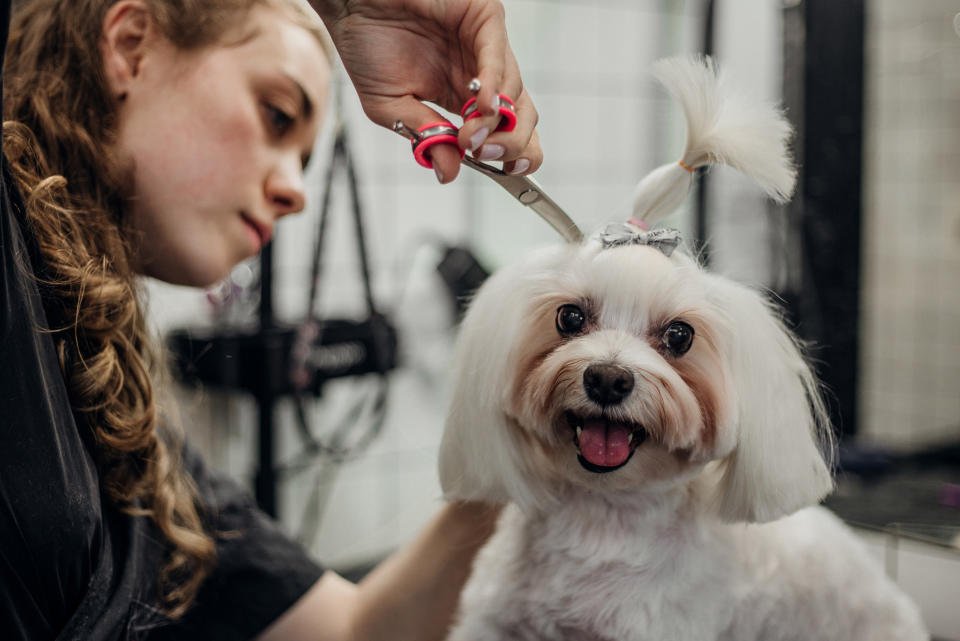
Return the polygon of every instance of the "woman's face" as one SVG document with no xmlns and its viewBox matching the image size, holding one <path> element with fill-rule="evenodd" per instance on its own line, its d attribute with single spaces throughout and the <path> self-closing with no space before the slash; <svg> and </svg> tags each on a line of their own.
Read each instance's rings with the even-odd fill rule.
<svg viewBox="0 0 960 641">
<path fill-rule="evenodd" d="M 189 52 L 178 51 L 167 39 L 155 36 L 139 57 L 129 56 L 131 74 L 123 88 L 119 109 L 117 149 L 134 176 L 134 198 L 128 213 L 138 237 L 133 265 L 139 272 L 176 284 L 205 286 L 224 278 L 235 264 L 258 253 L 270 237 L 277 219 L 304 208 L 303 170 L 312 149 L 326 99 L 330 71 L 324 52 L 314 36 L 277 9 L 258 7 L 253 10 L 245 32 L 254 34 L 236 43 Z M 109 77 L 111 61 L 106 62 Z"/>
</svg>

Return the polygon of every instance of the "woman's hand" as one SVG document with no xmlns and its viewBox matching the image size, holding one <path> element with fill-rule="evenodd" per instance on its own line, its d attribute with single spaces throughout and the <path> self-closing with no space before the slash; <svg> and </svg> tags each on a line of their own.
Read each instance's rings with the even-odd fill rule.
<svg viewBox="0 0 960 641">
<path fill-rule="evenodd" d="M 508 42 L 502 5 L 499 0 L 317 0 L 311 2 L 323 18 L 369 119 L 388 128 L 398 119 L 414 129 L 444 118 L 422 101 L 428 101 L 456 114 L 472 95 L 467 88 L 472 78 L 480 78 L 481 88 L 477 97 L 482 115 L 463 124 L 459 136 L 459 145 L 484 161 L 503 161 L 505 172 L 528 175 L 542 163 L 542 152 L 535 129 L 539 115 L 524 88 L 517 63 Z M 432 147 L 431 158 L 441 183 L 453 180 L 459 172 L 459 152 L 446 144 Z M 494 103 L 499 92 L 515 100 L 517 124 L 513 132 L 493 132 L 500 120 Z"/>
<path fill-rule="evenodd" d="M 313 641 L 317 639 L 344 641 L 441 641 L 446 638 L 454 618 L 461 591 L 470 575 L 475 555 L 494 532 L 503 507 L 473 502 L 452 502 L 446 504 L 416 538 L 378 566 L 357 586 L 329 571 L 294 605 L 258 637 L 257 641 Z"/>
</svg>

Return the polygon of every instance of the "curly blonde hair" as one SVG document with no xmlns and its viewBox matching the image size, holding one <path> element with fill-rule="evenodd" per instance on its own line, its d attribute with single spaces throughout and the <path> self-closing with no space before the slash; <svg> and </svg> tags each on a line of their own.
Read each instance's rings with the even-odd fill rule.
<svg viewBox="0 0 960 641">
<path fill-rule="evenodd" d="M 3 148 L 24 201 L 26 218 L 43 260 L 35 274 L 53 318 L 64 320 L 51 329 L 75 413 L 94 435 L 104 491 L 109 500 L 126 513 L 150 517 L 168 541 L 170 552 L 159 577 L 161 599 L 171 619 L 183 616 L 215 562 L 215 545 L 191 479 L 179 464 L 180 439 L 166 431 L 161 434 L 153 375 L 163 369 L 148 330 L 140 288 L 130 260 L 131 233 L 125 217 L 132 181 L 110 152 L 115 135 L 117 106 L 108 89 L 98 45 L 106 12 L 118 0 L 30 0 L 15 6 L 4 67 Z M 265 5 L 282 9 L 296 23 L 314 34 L 325 51 L 329 51 L 326 34 L 316 15 L 299 0 L 143 0 L 164 35 L 179 48 L 189 51 L 218 44 L 231 28 L 242 26 L 252 8 Z"/>
</svg>

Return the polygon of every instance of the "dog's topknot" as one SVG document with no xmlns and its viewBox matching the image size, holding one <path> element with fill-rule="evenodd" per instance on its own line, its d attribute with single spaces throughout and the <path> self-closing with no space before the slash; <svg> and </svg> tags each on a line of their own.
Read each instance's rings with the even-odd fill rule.
<svg viewBox="0 0 960 641">
<path fill-rule="evenodd" d="M 694 173 L 697 168 L 713 164 L 725 164 L 740 171 L 757 182 L 768 195 L 778 202 L 785 202 L 791 197 L 796 183 L 796 170 L 789 150 L 792 128 L 779 108 L 755 99 L 747 99 L 731 89 L 727 80 L 709 57 L 693 56 L 660 60 L 654 64 L 653 74 L 680 105 L 684 113 L 687 131 L 685 148 L 679 161 L 660 166 L 645 177 L 634 190 L 633 217 L 651 225 L 668 216 L 680 207 L 693 182 Z"/>
</svg>

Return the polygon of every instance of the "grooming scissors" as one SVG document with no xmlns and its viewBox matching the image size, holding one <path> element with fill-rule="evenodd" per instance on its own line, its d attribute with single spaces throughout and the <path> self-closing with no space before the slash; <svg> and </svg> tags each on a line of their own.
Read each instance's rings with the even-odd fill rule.
<svg viewBox="0 0 960 641">
<path fill-rule="evenodd" d="M 462 164 L 492 179 L 522 204 L 531 208 L 568 242 L 577 243 L 583 239 L 583 234 L 566 212 L 550 198 L 539 184 L 530 177 L 510 175 L 497 168 L 467 156 L 457 143 L 458 128 L 446 121 L 426 124 L 418 130 L 413 130 L 398 119 L 393 126 L 393 130 L 410 139 L 415 160 L 424 167 L 433 168 L 427 151 L 435 144 L 452 144 L 459 150 Z M 502 117 L 496 131 L 512 131 L 517 121 L 513 101 L 501 94 L 498 98 L 499 111 Z M 461 114 L 465 121 L 479 116 L 475 96 L 464 105 Z M 479 90 L 479 82 L 475 80 L 470 83 L 470 89 L 475 95 Z"/>
</svg>

